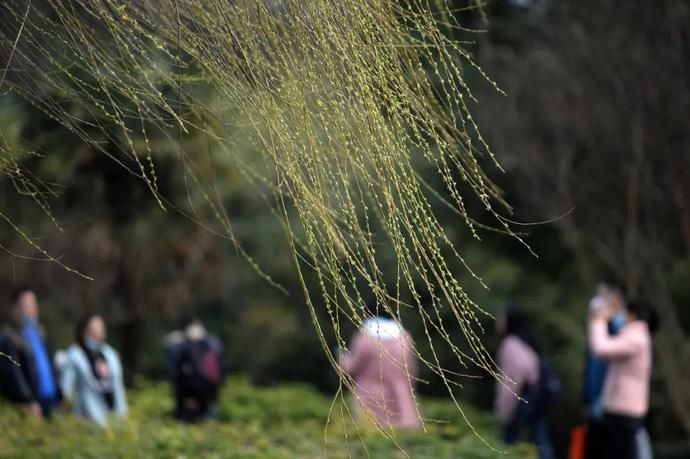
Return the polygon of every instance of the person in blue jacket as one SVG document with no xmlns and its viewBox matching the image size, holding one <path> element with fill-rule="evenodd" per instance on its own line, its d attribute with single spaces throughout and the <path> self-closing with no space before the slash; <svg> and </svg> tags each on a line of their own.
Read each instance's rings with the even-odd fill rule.
<svg viewBox="0 0 690 459">
<path fill-rule="evenodd" d="M 118 354 L 106 341 L 106 328 L 103 319 L 97 315 L 87 315 L 78 322 L 75 332 L 75 343 L 65 353 L 63 365 L 60 369 L 62 390 L 67 397 L 72 400 L 74 414 L 89 419 L 102 427 L 106 427 L 114 421 L 122 419 L 127 416 L 128 409 L 121 362 Z"/>
<path fill-rule="evenodd" d="M 59 402 L 61 397 L 56 374 L 45 339 L 44 332 L 39 323 L 39 306 L 36 293 L 30 287 L 18 287 L 11 293 L 11 315 L 9 323 L 0 334 L 0 393 L 3 397 L 20 406 L 25 406 L 30 414 L 50 418 L 55 407 Z"/>
</svg>

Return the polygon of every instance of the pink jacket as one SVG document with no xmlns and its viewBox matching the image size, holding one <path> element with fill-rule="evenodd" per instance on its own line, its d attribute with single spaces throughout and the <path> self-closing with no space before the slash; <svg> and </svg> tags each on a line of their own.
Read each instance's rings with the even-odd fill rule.
<svg viewBox="0 0 690 459">
<path fill-rule="evenodd" d="M 502 424 L 506 424 L 512 420 L 517 409 L 522 389 L 527 385 L 535 386 L 538 382 L 540 373 L 539 358 L 535 351 L 522 340 L 511 335 L 502 340 L 497 356 L 497 364 L 500 369 L 512 382 L 502 381 L 497 381 L 494 408 L 495 415 Z"/>
<path fill-rule="evenodd" d="M 608 334 L 606 321 L 599 319 L 594 319 L 590 324 L 589 334 L 590 344 L 593 354 L 609 362 L 603 393 L 603 402 L 605 411 L 615 414 L 637 417 L 642 417 L 646 415 L 649 403 L 649 389 L 651 374 L 651 337 L 647 324 L 642 321 L 634 321 L 624 326 L 618 334 L 613 336 Z"/>
<path fill-rule="evenodd" d="M 381 338 L 362 332 L 356 333 L 351 346 L 351 354 L 343 358 L 341 364 L 344 371 L 354 379 L 357 416 L 361 419 L 373 419 L 379 428 L 401 427 L 411 429 L 419 428 L 421 424 L 420 417 L 413 396 L 414 377 L 417 372 L 417 365 L 413 350 L 412 339 L 402 330 L 400 336 Z M 363 416 L 365 410 L 368 414 Z"/>
</svg>

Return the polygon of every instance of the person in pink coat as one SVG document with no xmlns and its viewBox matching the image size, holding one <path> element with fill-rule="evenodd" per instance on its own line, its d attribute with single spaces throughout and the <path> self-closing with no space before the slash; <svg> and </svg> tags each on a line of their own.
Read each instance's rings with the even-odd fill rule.
<svg viewBox="0 0 690 459">
<path fill-rule="evenodd" d="M 351 344 L 351 351 L 341 356 L 341 368 L 352 380 L 354 388 L 355 412 L 358 420 L 373 422 L 377 428 L 385 429 L 398 428 L 413 430 L 421 428 L 421 421 L 414 395 L 414 382 L 417 372 L 417 366 L 412 339 L 398 322 L 379 311 L 379 315 L 368 318 L 364 321 L 363 327 L 354 337 Z"/>
<path fill-rule="evenodd" d="M 612 337 L 607 331 L 607 324 L 610 319 L 620 308 L 612 304 L 599 309 L 592 314 L 589 326 L 589 343 L 594 355 L 607 361 L 609 365 L 604 385 L 603 393 L 605 444 L 596 457 L 603 459 L 635 459 L 639 457 L 639 444 L 637 438 L 643 427 L 643 422 L 649 406 L 651 372 L 652 368 L 652 344 L 651 331 L 656 327 L 656 319 L 653 311 L 647 303 L 640 301 L 628 301 L 624 307 L 625 324 L 618 334 Z"/>
<path fill-rule="evenodd" d="M 542 359 L 539 353 L 539 348 L 531 331 L 531 319 L 516 306 L 508 306 L 497 317 L 497 331 L 501 339 L 496 359 L 497 364 L 502 373 L 509 381 L 501 380 L 497 381 L 494 408 L 494 413 L 501 426 L 503 442 L 507 445 L 512 445 L 518 442 L 523 429 L 529 431 L 529 439 L 537 448 L 540 459 L 553 459 L 554 455 L 548 428 L 548 405 L 543 401 L 542 383 L 548 379 L 548 375 L 542 375 Z"/>
</svg>

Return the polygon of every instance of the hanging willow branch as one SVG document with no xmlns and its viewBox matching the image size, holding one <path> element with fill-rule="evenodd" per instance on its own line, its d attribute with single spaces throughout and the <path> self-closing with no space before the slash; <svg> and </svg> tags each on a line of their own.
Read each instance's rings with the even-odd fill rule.
<svg viewBox="0 0 690 459">
<path fill-rule="evenodd" d="M 468 190 L 477 197 L 502 228 L 513 234 L 495 208 L 506 205 L 480 165 L 481 156 L 493 158 L 476 127 L 467 104 L 474 99 L 463 78 L 463 68 L 473 64 L 468 53 L 440 29 L 451 26 L 452 11 L 432 12 L 424 1 L 400 3 L 386 0 L 46 0 L 40 7 L 13 0 L 2 7 L 7 20 L 2 30 L 2 48 L 13 49 L 5 84 L 101 153 L 112 157 L 141 178 L 164 209 L 172 206 L 159 192 L 150 139 L 154 134 L 169 137 L 178 150 L 187 186 L 201 186 L 194 167 L 198 152 L 184 150 L 184 138 L 200 134 L 224 149 L 225 161 L 234 161 L 250 180 L 268 184 L 275 194 L 275 209 L 286 228 L 308 306 L 329 358 L 337 366 L 325 340 L 330 326 L 339 341 L 341 319 L 361 325 L 366 299 L 372 291 L 377 303 L 399 318 L 401 307 L 411 307 L 418 313 L 433 353 L 424 363 L 444 380 L 450 392 L 453 381 L 433 351 L 432 334 L 442 337 L 463 365 L 474 365 L 500 377 L 481 342 L 478 315 L 484 312 L 464 293 L 444 254 L 464 261 L 441 227 L 429 201 L 429 185 L 419 177 L 419 164 L 432 165 L 445 189 L 435 190 L 463 219 L 470 232 L 478 238 L 474 222 L 464 206 Z M 381 249 L 396 259 L 395 282 L 387 286 L 378 259 Z M 235 148 L 237 135 L 252 142 L 258 158 L 245 158 Z M 213 198 L 207 198 L 230 238 L 234 240 L 230 221 Z M 322 298 L 313 299 L 304 272 L 315 272 Z M 459 327 L 469 344 L 469 352 L 458 348 L 453 337 Z M 316 308 L 326 308 L 332 323 L 319 324 Z M 443 323 L 444 310 L 452 312 L 454 323 Z M 411 305 L 400 302 L 401 291 L 412 298 Z M 117 149 L 105 148 L 103 138 Z"/>
</svg>

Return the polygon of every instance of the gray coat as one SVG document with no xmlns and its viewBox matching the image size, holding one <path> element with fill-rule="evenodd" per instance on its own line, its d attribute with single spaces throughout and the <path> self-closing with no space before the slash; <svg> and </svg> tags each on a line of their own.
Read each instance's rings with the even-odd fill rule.
<svg viewBox="0 0 690 459">
<path fill-rule="evenodd" d="M 99 385 L 87 356 L 82 348 L 75 344 L 66 351 L 66 359 L 61 369 L 60 383 L 64 396 L 72 400 L 75 414 L 92 420 L 102 427 L 106 427 L 111 414 L 118 417 L 124 417 L 127 413 L 127 405 L 122 368 L 118 354 L 113 348 L 106 344 L 103 347 L 102 352 L 112 376 L 112 384 L 114 400 L 114 409 L 110 412 L 104 398 L 99 390 Z"/>
</svg>

